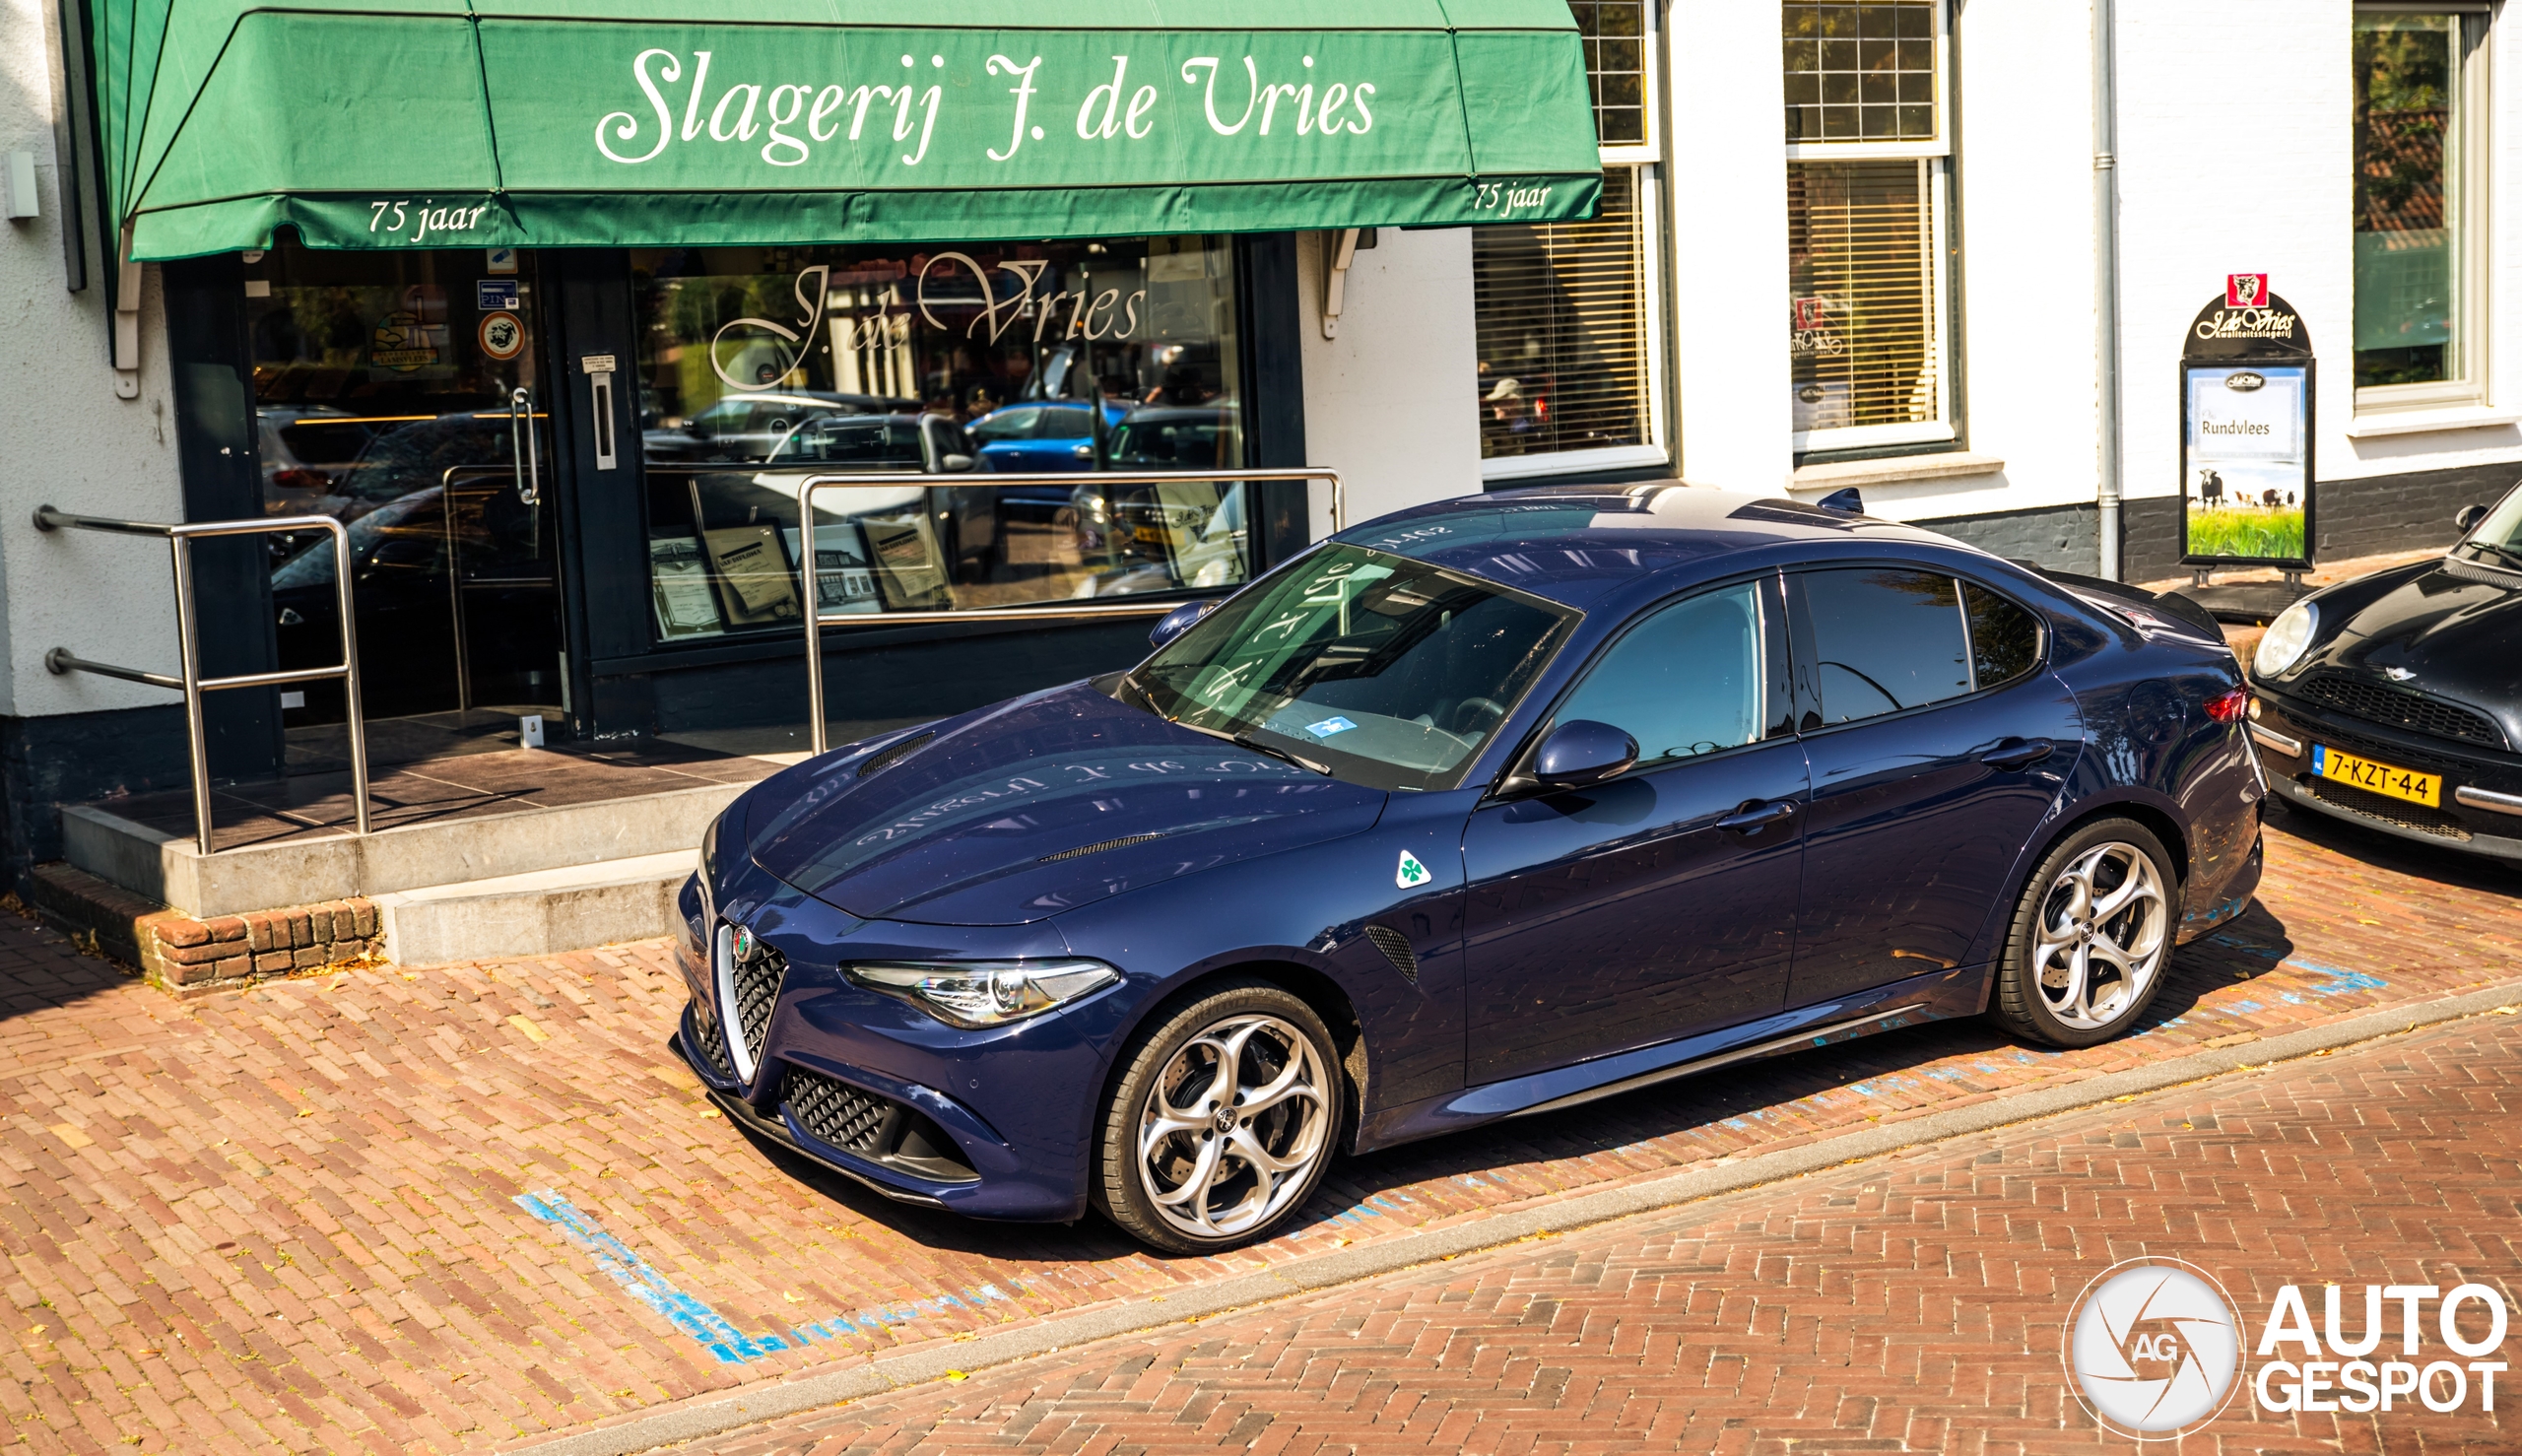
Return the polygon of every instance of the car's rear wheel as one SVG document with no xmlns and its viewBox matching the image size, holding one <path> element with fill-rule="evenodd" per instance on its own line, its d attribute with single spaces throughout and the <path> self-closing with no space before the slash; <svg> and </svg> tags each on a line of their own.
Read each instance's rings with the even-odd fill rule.
<svg viewBox="0 0 2522 1456">
<path fill-rule="evenodd" d="M 2160 984 L 2173 949 L 2178 886 L 2168 856 L 2155 833 L 2134 820 L 2111 818 L 2084 826 L 2051 848 L 2027 880 L 2017 907 L 1998 973 L 1994 1015 L 2015 1033 L 2061 1047 L 2091 1046 L 2123 1033 L 2142 1014 Z"/>
<path fill-rule="evenodd" d="M 1113 1223 L 1147 1244 L 1175 1253 L 1213 1253 L 1270 1236 L 1295 1213 L 1318 1184 L 1337 1143 L 1343 1099 L 1338 1056 L 1321 1019 L 1303 1001 L 1265 981 L 1238 979 L 1208 988 L 1137 1037 L 1123 1059 L 1104 1108 L 1095 1202 Z"/>
</svg>

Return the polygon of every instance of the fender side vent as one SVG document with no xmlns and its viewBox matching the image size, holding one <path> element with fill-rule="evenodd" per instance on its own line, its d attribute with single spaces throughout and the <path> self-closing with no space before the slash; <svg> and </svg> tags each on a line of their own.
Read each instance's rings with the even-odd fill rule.
<svg viewBox="0 0 2522 1456">
<path fill-rule="evenodd" d="M 856 771 L 856 776 L 862 779 L 890 767 L 915 753 L 935 737 L 934 732 L 924 732 L 903 740 L 880 752 L 863 762 Z"/>
<path fill-rule="evenodd" d="M 1408 938 L 1400 932 L 1387 926 L 1376 924 L 1365 927 L 1363 934 L 1406 979 L 1415 984 L 1418 980 L 1419 970 L 1415 953 Z"/>
<path fill-rule="evenodd" d="M 1093 855 L 1163 837 L 1162 833 L 1152 832 L 1102 841 L 1040 857 L 1039 863 L 1049 863 Z"/>
</svg>

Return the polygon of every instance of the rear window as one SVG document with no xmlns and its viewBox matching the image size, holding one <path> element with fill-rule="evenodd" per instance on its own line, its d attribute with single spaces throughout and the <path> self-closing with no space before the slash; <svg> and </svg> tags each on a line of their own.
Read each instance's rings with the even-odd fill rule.
<svg viewBox="0 0 2522 1456">
<path fill-rule="evenodd" d="M 1965 695 L 1971 691 L 1969 646 L 1956 579 L 1939 573 L 1889 568 L 1855 568 L 1806 572 L 1801 579 L 1816 657 L 1825 723 L 1856 721 Z"/>
</svg>

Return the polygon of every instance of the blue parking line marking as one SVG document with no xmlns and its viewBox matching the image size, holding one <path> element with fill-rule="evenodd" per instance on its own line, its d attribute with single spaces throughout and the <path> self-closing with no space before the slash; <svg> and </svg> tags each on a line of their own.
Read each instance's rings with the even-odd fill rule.
<svg viewBox="0 0 2522 1456">
<path fill-rule="evenodd" d="M 748 1336 L 699 1299 L 680 1290 L 664 1274 L 558 1193 L 550 1190 L 517 1196 L 512 1200 L 528 1213 L 560 1228 L 570 1241 L 589 1253 L 600 1271 L 612 1278 L 633 1301 L 643 1305 L 709 1350 L 723 1363 L 741 1363 L 819 1341 L 831 1341 L 954 1308 L 978 1311 L 983 1302 L 1011 1301 L 1014 1296 L 993 1284 L 896 1306 L 877 1306 L 791 1327 L 786 1334 Z M 1011 1279 L 1007 1282 L 1021 1291 L 1025 1286 Z"/>
<path fill-rule="evenodd" d="M 530 1214 L 560 1228 L 570 1241 L 590 1253 L 599 1270 L 613 1279 L 630 1298 L 668 1320 L 674 1327 L 712 1351 L 722 1362 L 738 1363 L 790 1347 L 789 1342 L 775 1333 L 749 1338 L 702 1301 L 681 1291 L 660 1271 L 552 1190 L 515 1196 L 514 1202 Z"/>
</svg>

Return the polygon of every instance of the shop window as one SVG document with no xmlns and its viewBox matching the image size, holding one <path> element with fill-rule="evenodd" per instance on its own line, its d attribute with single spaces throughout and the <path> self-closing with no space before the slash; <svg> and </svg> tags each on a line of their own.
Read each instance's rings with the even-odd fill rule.
<svg viewBox="0 0 2522 1456">
<path fill-rule="evenodd" d="M 2483 397 L 2484 207 L 2485 14 L 2427 13 L 2422 6 L 2397 5 L 2355 15 L 2352 43 L 2354 175 L 2355 376 L 2359 411 L 2471 403 Z"/>
<path fill-rule="evenodd" d="M 1663 437 L 1656 215 L 1661 154 L 1656 115 L 1654 8 L 1640 0 L 1570 0 L 1584 42 L 1604 170 L 1600 208 L 1590 222 L 1547 225 L 1490 225 L 1474 230 L 1474 295 L 1478 366 L 1478 414 L 1485 476 L 1491 480 L 1666 465 L 1672 457 Z"/>
<path fill-rule="evenodd" d="M 832 489 L 820 494 L 811 532 L 825 615 L 950 612 L 1232 586 L 1250 574 L 1245 488 L 1193 480 L 1145 488 L 1097 484 L 1099 472 L 1239 468 L 1243 462 L 1232 255 L 1228 239 L 1191 236 L 907 249 L 897 246 L 655 250 L 632 254 L 654 626 L 664 642 L 795 627 L 802 617 L 800 565 L 808 546 L 795 493 L 806 475 L 858 472 L 933 476 L 930 482 Z M 991 487 L 994 474 L 1073 474 L 1076 484 Z"/>
<path fill-rule="evenodd" d="M 1783 8 L 1790 277 L 1789 327 L 1795 450 L 1804 453 L 1955 441 L 1949 290 L 1954 258 L 1948 235 L 1950 151 L 1944 95 L 1944 16 L 1941 0 L 1894 0 L 1863 5 L 1788 3 Z"/>
</svg>

